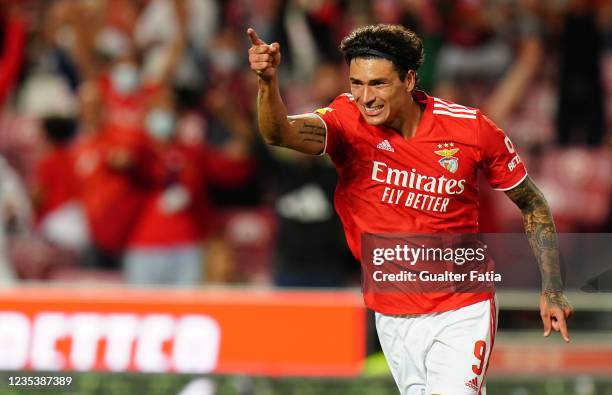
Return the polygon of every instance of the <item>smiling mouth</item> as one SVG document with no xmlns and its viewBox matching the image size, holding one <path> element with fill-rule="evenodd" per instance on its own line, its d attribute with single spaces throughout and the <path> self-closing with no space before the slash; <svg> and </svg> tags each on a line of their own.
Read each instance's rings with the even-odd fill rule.
<svg viewBox="0 0 612 395">
<path fill-rule="evenodd" d="M 370 116 L 374 116 L 379 115 L 382 111 L 384 107 L 384 105 L 370 106 L 364 105 L 363 107 L 365 115 Z"/>
</svg>

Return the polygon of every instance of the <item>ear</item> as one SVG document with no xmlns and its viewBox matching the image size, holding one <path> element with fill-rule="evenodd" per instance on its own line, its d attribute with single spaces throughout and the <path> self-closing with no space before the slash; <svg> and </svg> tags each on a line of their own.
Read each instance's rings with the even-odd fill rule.
<svg viewBox="0 0 612 395">
<path fill-rule="evenodd" d="M 413 70 L 409 70 L 406 75 L 405 80 L 404 78 L 404 83 L 407 91 L 410 93 L 415 89 L 416 85 L 416 72 Z"/>
</svg>

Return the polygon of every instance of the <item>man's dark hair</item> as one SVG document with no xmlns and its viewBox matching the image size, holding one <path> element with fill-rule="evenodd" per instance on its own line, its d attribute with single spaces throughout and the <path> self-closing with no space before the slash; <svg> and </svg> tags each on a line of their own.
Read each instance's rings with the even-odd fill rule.
<svg viewBox="0 0 612 395">
<path fill-rule="evenodd" d="M 400 25 L 378 24 L 364 26 L 355 30 L 342 40 L 340 46 L 340 50 L 348 64 L 355 58 L 373 58 L 377 57 L 389 60 L 393 63 L 398 73 L 400 80 L 404 80 L 409 70 L 417 71 L 424 61 L 424 53 L 421 39 L 412 31 Z"/>
</svg>

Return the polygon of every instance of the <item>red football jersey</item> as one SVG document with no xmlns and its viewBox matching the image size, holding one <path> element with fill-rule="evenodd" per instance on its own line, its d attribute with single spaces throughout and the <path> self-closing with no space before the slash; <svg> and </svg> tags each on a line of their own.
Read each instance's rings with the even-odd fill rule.
<svg viewBox="0 0 612 395">
<path fill-rule="evenodd" d="M 350 93 L 338 96 L 329 107 L 314 111 L 323 120 L 327 128 L 325 150 L 336 165 L 339 175 L 335 196 L 335 206 L 344 227 L 348 244 L 355 257 L 360 260 L 362 234 L 439 233 L 475 233 L 478 228 L 478 192 L 477 171 L 482 170 L 492 187 L 499 190 L 509 190 L 524 180 L 527 175 L 525 168 L 508 137 L 478 110 L 429 96 L 417 90 L 413 97 L 425 106 L 419 125 L 413 137 L 406 139 L 395 130 L 382 126 L 370 126 L 361 115 Z M 442 293 L 404 294 L 400 300 L 380 294 L 366 293 L 364 297 L 367 306 L 376 311 L 387 314 L 416 314 L 451 310 L 491 298 L 491 293 Z"/>
</svg>

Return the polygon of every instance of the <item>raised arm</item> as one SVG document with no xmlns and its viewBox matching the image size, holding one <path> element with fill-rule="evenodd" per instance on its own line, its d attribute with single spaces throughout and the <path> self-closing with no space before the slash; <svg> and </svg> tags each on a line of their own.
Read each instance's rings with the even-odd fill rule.
<svg viewBox="0 0 612 395">
<path fill-rule="evenodd" d="M 552 215 L 546 200 L 542 193 L 528 176 L 523 182 L 516 187 L 506 192 L 507 196 L 521 209 L 526 233 L 530 244 L 536 257 L 542 278 L 542 293 L 540 299 L 540 312 L 544 327 L 544 336 L 549 336 L 551 328 L 560 332 L 565 341 L 569 343 L 569 338 L 566 321 L 573 313 L 573 309 L 563 292 L 563 283 L 560 270 L 558 244 L 557 235 Z"/>
<path fill-rule="evenodd" d="M 175 75 L 176 70 L 183 58 L 188 39 L 188 6 L 186 0 L 174 0 L 172 2 L 177 19 L 177 31 L 170 44 L 165 63 L 160 76 L 160 84 L 170 86 Z"/>
<path fill-rule="evenodd" d="M 280 47 L 278 43 L 266 44 L 258 37 L 254 29 L 249 28 L 247 32 L 252 45 L 249 51 L 249 60 L 251 69 L 257 74 L 259 81 L 259 86 L 257 104 L 258 126 L 264 140 L 268 144 L 286 147 L 308 154 L 320 154 L 324 149 L 326 129 L 322 120 L 313 114 L 308 114 L 293 116 L 288 116 L 286 107 L 281 97 L 278 83 L 277 70 L 281 60 Z"/>
</svg>

